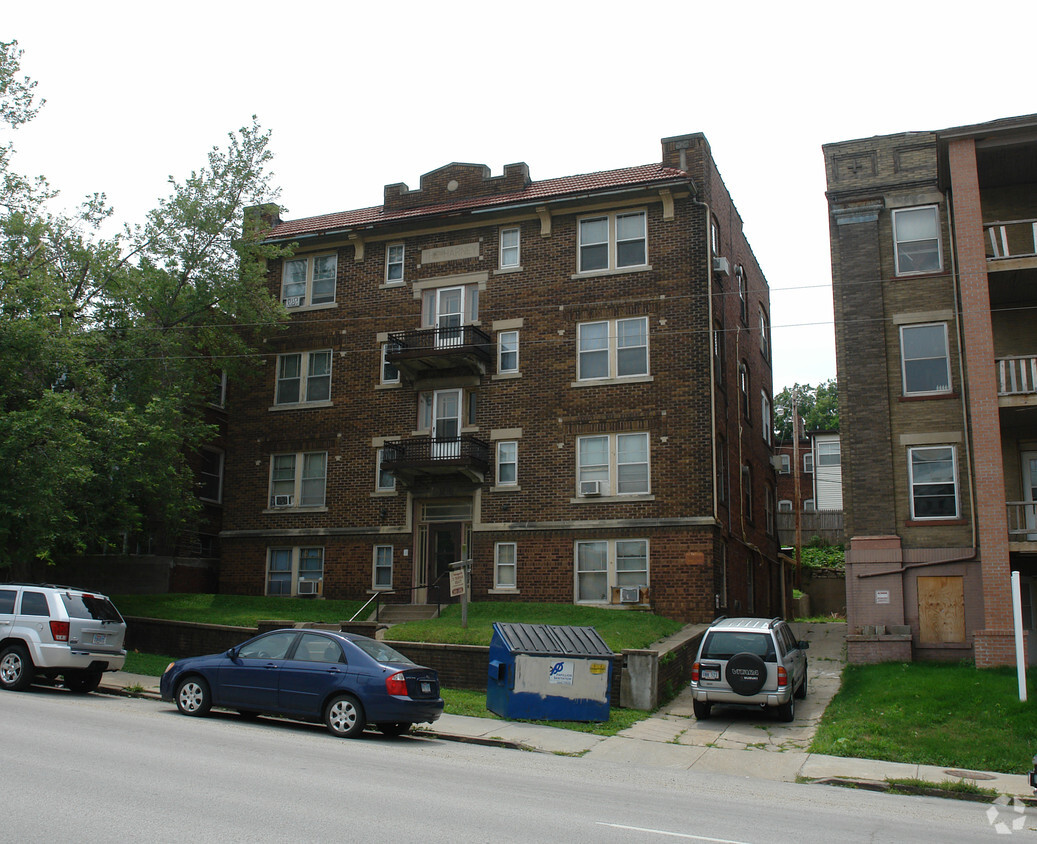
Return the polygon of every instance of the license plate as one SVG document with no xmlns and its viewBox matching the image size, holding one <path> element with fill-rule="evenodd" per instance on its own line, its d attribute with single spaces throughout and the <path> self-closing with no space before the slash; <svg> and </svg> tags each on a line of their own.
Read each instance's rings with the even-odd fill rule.
<svg viewBox="0 0 1037 844">
<path fill-rule="evenodd" d="M 719 680 L 719 669 L 702 669 L 702 680 L 712 680 L 714 681 Z"/>
<path fill-rule="evenodd" d="M 429 694 L 432 692 L 431 682 L 421 682 L 420 686 L 422 693 Z"/>
<path fill-rule="evenodd" d="M 106 644 L 107 634 L 96 634 L 96 632 L 93 636 L 93 644 L 101 645 Z"/>
</svg>

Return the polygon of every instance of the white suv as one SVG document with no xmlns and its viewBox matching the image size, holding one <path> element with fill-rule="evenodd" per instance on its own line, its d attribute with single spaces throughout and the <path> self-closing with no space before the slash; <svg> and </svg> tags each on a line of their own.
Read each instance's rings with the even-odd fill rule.
<svg viewBox="0 0 1037 844">
<path fill-rule="evenodd" d="M 75 588 L 48 584 L 0 584 L 0 688 L 7 690 L 24 690 L 36 679 L 54 680 L 60 676 L 64 685 L 72 691 L 84 693 L 96 690 L 104 671 L 116 671 L 123 667 L 126 655 L 123 645 L 126 628 L 124 620 L 107 597 Z"/>
<path fill-rule="evenodd" d="M 692 669 L 691 686 L 694 712 L 698 719 L 708 718 L 713 704 L 731 704 L 773 707 L 782 721 L 792 722 L 795 716 L 795 700 L 805 698 L 807 693 L 807 659 L 805 653 L 809 643 L 797 641 L 788 623 L 779 618 L 722 618 L 714 621 L 705 633 Z"/>
</svg>

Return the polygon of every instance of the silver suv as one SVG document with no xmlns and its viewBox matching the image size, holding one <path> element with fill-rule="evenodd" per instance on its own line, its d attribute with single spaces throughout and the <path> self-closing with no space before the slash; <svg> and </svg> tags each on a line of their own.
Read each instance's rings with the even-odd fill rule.
<svg viewBox="0 0 1037 844">
<path fill-rule="evenodd" d="M 797 641 L 789 625 L 780 618 L 731 618 L 722 617 L 713 622 L 703 636 L 692 670 L 691 686 L 695 716 L 699 719 L 708 719 L 713 703 L 775 707 L 780 720 L 791 722 L 795 716 L 795 699 L 805 698 L 807 691 L 807 660 L 805 652 L 810 643 Z"/>
<path fill-rule="evenodd" d="M 109 599 L 103 595 L 75 588 L 50 584 L 0 584 L 0 689 L 21 691 L 37 679 L 53 681 L 60 676 L 64 685 L 72 691 L 83 693 L 96 690 L 104 671 L 114 671 L 123 667 L 126 655 L 123 645 L 126 628 L 124 620 Z"/>
</svg>

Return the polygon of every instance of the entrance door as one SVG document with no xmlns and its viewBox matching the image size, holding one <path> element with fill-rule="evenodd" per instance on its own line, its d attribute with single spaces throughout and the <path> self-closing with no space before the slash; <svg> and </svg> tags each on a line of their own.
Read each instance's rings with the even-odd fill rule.
<svg viewBox="0 0 1037 844">
<path fill-rule="evenodd" d="M 449 579 L 450 564 L 461 560 L 462 550 L 462 527 L 461 523 L 430 524 L 428 532 L 428 553 L 430 581 L 429 602 L 447 603 L 451 601 Z"/>
<path fill-rule="evenodd" d="M 461 389 L 436 391 L 433 395 L 432 434 L 431 454 L 432 458 L 451 458 L 460 456 L 460 433 Z"/>
<path fill-rule="evenodd" d="M 1025 505 L 1025 525 L 1027 529 L 1037 530 L 1037 451 L 1022 452 L 1022 482 Z M 1027 534 L 1026 539 L 1030 541 L 1037 541 L 1037 532 Z"/>
<path fill-rule="evenodd" d="M 461 345 L 463 337 L 463 331 L 462 327 L 464 303 L 464 287 L 453 287 L 436 290 L 436 311 L 437 347 L 443 347 Z"/>
</svg>

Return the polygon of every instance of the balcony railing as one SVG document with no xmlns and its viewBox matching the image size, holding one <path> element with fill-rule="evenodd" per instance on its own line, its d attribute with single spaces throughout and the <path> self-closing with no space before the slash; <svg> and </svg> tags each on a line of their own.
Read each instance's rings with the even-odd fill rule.
<svg viewBox="0 0 1037 844">
<path fill-rule="evenodd" d="M 984 224 L 984 229 L 987 234 L 988 243 L 987 256 L 988 260 L 998 260 L 1012 258 L 1037 256 L 1037 220 L 1032 219 L 1024 220 L 998 221 Z"/>
<path fill-rule="evenodd" d="M 1009 537 L 1017 541 L 1037 541 L 1037 502 L 1010 501 L 1006 502 Z"/>
<path fill-rule="evenodd" d="M 998 378 L 998 396 L 1030 395 L 1037 394 L 1037 355 L 998 358 L 996 362 Z"/>
<path fill-rule="evenodd" d="M 494 354 L 493 338 L 473 324 L 460 326 L 428 328 L 389 334 L 386 355 L 387 361 L 396 366 L 409 380 L 434 375 L 445 370 L 459 370 L 481 375 Z"/>
<path fill-rule="evenodd" d="M 489 466 L 490 448 L 488 443 L 470 435 L 463 435 L 456 437 L 441 437 L 421 436 L 383 444 L 381 467 L 386 471 L 390 471 L 407 484 L 420 477 L 460 475 L 470 480 L 481 481 Z"/>
</svg>

